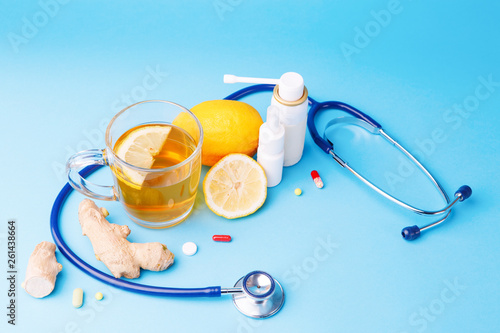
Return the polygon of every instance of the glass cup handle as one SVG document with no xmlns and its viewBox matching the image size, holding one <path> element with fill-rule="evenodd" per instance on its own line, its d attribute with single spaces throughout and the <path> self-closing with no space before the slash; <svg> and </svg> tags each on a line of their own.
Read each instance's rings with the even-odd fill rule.
<svg viewBox="0 0 500 333">
<path fill-rule="evenodd" d="M 89 149 L 77 153 L 70 157 L 66 165 L 66 170 L 68 178 L 68 183 L 77 191 L 91 198 L 102 200 L 109 200 L 107 201 L 117 200 L 113 186 L 98 185 L 88 181 L 81 176 L 79 172 L 82 169 L 87 166 L 94 165 L 108 165 L 105 155 L 105 150 L 97 149 Z"/>
</svg>

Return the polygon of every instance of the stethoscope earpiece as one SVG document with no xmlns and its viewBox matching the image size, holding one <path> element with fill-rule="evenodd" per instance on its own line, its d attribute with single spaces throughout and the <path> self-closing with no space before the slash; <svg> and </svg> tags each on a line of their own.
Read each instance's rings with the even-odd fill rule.
<svg viewBox="0 0 500 333">
<path fill-rule="evenodd" d="M 467 185 L 462 185 L 455 193 L 455 197 L 459 197 L 459 201 L 463 201 L 467 199 L 471 196 L 472 192 L 472 189 Z"/>
<path fill-rule="evenodd" d="M 408 241 L 414 240 L 420 236 L 420 228 L 416 225 L 413 226 L 405 227 L 402 231 L 401 233 L 403 238 Z"/>
</svg>

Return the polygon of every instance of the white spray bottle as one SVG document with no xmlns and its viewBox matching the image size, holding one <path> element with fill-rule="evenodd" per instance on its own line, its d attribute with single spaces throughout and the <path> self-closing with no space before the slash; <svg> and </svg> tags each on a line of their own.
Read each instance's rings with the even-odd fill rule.
<svg viewBox="0 0 500 333">
<path fill-rule="evenodd" d="M 284 157 L 284 144 L 285 130 L 283 126 L 279 121 L 279 108 L 273 104 L 267 108 L 267 118 L 265 123 L 261 125 L 259 132 L 259 143 L 257 153 L 257 161 L 263 168 L 266 174 L 268 187 L 273 187 L 281 183 Z"/>
<path fill-rule="evenodd" d="M 245 83 L 268 84 L 275 84 L 271 104 L 278 106 L 280 110 L 279 117 L 279 121 L 285 127 L 284 162 L 284 166 L 291 166 L 299 162 L 302 156 L 307 125 L 308 93 L 301 75 L 294 72 L 288 72 L 282 75 L 280 79 L 265 79 L 259 78 L 239 77 L 232 75 L 224 75 L 224 83 L 231 83 L 241 82 Z"/>
</svg>

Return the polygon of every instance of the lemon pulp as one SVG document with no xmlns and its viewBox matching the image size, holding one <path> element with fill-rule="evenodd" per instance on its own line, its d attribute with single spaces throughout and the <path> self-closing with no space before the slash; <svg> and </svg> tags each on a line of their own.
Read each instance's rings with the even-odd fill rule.
<svg viewBox="0 0 500 333">
<path fill-rule="evenodd" d="M 223 158 L 210 169 L 205 178 L 203 185 L 206 203 L 211 210 L 218 215 L 231 219 L 247 216 L 253 213 L 262 206 L 265 201 L 267 194 L 267 180 L 263 169 L 256 161 L 244 154 L 229 154 Z"/>
</svg>

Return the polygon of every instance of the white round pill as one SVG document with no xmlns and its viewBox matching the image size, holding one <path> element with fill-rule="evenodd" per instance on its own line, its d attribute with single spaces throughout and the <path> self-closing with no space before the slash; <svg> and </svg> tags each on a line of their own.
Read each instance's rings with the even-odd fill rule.
<svg viewBox="0 0 500 333">
<path fill-rule="evenodd" d="M 194 255 L 197 251 L 197 246 L 195 243 L 191 242 L 187 242 L 183 244 L 182 249 L 183 253 L 186 255 L 190 256 Z"/>
</svg>

